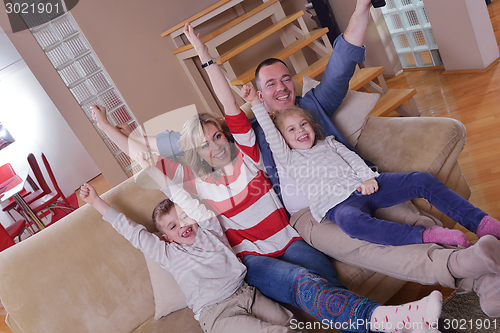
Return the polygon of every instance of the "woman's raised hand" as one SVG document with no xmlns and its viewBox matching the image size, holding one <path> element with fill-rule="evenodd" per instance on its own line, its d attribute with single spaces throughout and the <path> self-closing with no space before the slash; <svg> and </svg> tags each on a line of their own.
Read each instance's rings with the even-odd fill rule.
<svg viewBox="0 0 500 333">
<path fill-rule="evenodd" d="M 196 34 L 193 27 L 191 26 L 190 22 L 186 22 L 186 23 L 184 27 L 184 33 L 200 57 L 200 59 L 203 63 L 211 59 L 211 57 L 208 51 L 208 48 L 200 38 L 200 34 Z M 208 55 L 208 59 L 201 58 Z"/>
</svg>

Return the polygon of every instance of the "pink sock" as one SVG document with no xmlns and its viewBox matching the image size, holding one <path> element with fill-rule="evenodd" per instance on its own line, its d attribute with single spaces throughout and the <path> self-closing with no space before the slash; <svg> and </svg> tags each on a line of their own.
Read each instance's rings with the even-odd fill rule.
<svg viewBox="0 0 500 333">
<path fill-rule="evenodd" d="M 445 228 L 438 226 L 434 226 L 423 231 L 422 238 L 424 243 L 436 243 L 446 245 L 451 245 L 455 246 L 460 245 L 464 247 L 468 247 L 471 245 L 462 231 L 458 230 Z"/>
<path fill-rule="evenodd" d="M 476 233 L 478 237 L 482 237 L 486 235 L 492 235 L 496 237 L 498 239 L 500 239 L 500 222 L 497 220 L 487 215 L 481 221 L 477 229 Z"/>
</svg>

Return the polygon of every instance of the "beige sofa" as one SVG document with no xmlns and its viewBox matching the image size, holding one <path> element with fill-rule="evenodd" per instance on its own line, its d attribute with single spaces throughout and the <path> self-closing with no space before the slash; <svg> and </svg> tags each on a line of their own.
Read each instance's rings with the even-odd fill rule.
<svg viewBox="0 0 500 333">
<path fill-rule="evenodd" d="M 148 267 L 144 256 L 115 231 L 92 207 L 86 205 L 34 236 L 0 253 L 0 298 L 8 314 L 6 321 L 14 332 L 52 333 L 59 332 L 104 332 L 146 332 L 202 332 L 190 309 L 186 308 L 171 313 L 158 320 L 154 319 L 155 313 L 160 316 L 157 299 L 155 311 L 155 299 Z M 378 165 L 381 171 L 429 171 L 467 199 L 471 193 L 456 160 L 465 143 L 465 128 L 459 121 L 443 118 L 366 118 L 366 111 L 351 129 L 356 129 L 349 136 L 363 156 Z M 102 196 L 107 202 L 126 214 L 132 219 L 147 226 L 148 230 L 155 231 L 150 216 L 152 209 L 164 196 L 160 191 L 140 189 L 133 180 L 129 179 Z M 380 302 L 385 302 L 406 282 L 362 269 L 335 262 L 342 282 L 351 289 Z M 166 296 L 164 300 L 172 306 L 169 311 L 183 306 L 178 296 Z M 420 203 L 422 208 L 440 217 L 428 204 Z M 179 287 L 168 281 L 171 290 Z M 444 225 L 453 226 L 452 222 L 444 220 Z"/>
</svg>

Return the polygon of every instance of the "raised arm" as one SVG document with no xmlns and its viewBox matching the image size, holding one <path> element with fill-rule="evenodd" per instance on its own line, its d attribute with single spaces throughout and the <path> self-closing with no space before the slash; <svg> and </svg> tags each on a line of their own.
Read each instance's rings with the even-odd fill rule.
<svg viewBox="0 0 500 333">
<path fill-rule="evenodd" d="M 232 115 L 238 115 L 241 111 L 235 100 L 234 96 L 228 83 L 223 73 L 217 64 L 214 61 L 213 63 L 204 67 L 209 77 L 214 90 L 217 97 L 222 104 L 223 105 L 225 114 Z M 199 37 L 199 35 L 195 33 L 193 28 L 188 21 L 184 28 L 184 33 L 198 54 L 202 64 L 207 64 L 212 58 L 208 51 L 208 49 Z"/>
<path fill-rule="evenodd" d="M 358 0 L 356 4 L 355 10 L 352 15 L 343 36 L 346 41 L 356 46 L 363 46 L 365 34 L 370 20 L 370 9 L 372 5 L 370 0 Z"/>
<path fill-rule="evenodd" d="M 153 159 L 148 152 L 139 152 L 136 157 L 137 161 L 148 175 L 155 181 L 168 198 L 169 198 L 174 202 L 190 217 L 199 223 L 203 228 L 214 230 L 221 236 L 223 232 L 217 219 L 215 213 L 207 209 L 204 204 L 195 199 L 181 186 L 180 186 L 165 175 L 156 167 Z"/>
<path fill-rule="evenodd" d="M 120 124 L 115 127 L 110 124 L 106 115 L 106 108 L 98 105 L 91 106 L 94 120 L 97 122 L 98 127 L 125 153 L 130 157 L 134 158 L 138 152 L 147 151 L 149 145 L 149 150 L 158 153 L 163 156 L 177 162 L 177 156 L 184 155 L 179 142 L 180 138 L 180 133 L 167 130 L 155 136 L 141 136 L 134 133 L 127 124 Z"/>
<path fill-rule="evenodd" d="M 252 107 L 252 111 L 255 113 L 256 118 L 264 132 L 266 140 L 269 144 L 274 157 L 279 161 L 282 166 L 286 169 L 290 161 L 292 152 L 279 131 L 275 126 L 268 113 L 263 103 L 257 105 Z"/>
<path fill-rule="evenodd" d="M 363 44 L 364 37 L 369 23 L 369 13 L 371 5 L 371 0 L 358 0 L 356 6 L 355 10 L 344 33 L 338 37 L 334 42 L 333 51 L 321 82 L 314 90 L 309 92 L 299 101 L 299 105 L 305 109 L 312 110 L 319 113 L 323 111 L 327 118 L 331 118 L 342 102 L 348 90 L 350 80 L 355 70 L 357 64 L 365 60 L 365 48 Z M 320 123 L 324 120 L 318 116 Z M 323 119 L 329 122 L 330 119 Z"/>
</svg>

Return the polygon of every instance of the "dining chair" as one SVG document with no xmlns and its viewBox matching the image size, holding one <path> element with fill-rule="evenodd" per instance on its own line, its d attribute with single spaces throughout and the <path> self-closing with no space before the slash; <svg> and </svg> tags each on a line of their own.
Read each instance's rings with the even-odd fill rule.
<svg viewBox="0 0 500 333">
<path fill-rule="evenodd" d="M 42 160 L 53 185 L 53 186 L 67 207 L 71 208 L 75 211 L 76 207 L 73 207 L 68 200 L 64 195 L 57 182 L 55 176 L 49 163 L 43 152 L 41 155 L 42 159 Z"/>
<path fill-rule="evenodd" d="M 4 182 L 16 175 L 16 174 L 10 163 L 6 163 L 0 167 L 0 183 Z M 41 197 L 44 193 L 40 193 L 41 191 L 33 193 L 28 191 L 24 188 L 20 192 L 27 204 Z M 16 203 L 13 198 L 9 198 L 9 203 L 1 209 L 2 211 L 8 213 L 8 214 L 14 222 L 16 225 L 18 222 L 11 213 L 10 210 L 18 208 Z M 34 188 L 39 189 L 36 185 L 33 184 L 33 181 L 28 174 L 28 183 Z M 28 227 L 28 231 L 32 234 L 32 232 Z M 26 217 L 22 214 L 21 212 L 21 216 Z M 24 231 L 24 229 L 20 232 Z"/>
<path fill-rule="evenodd" d="M 11 246 L 15 245 L 15 243 L 5 228 L 0 224 L 0 252 L 10 247 Z"/>
<path fill-rule="evenodd" d="M 14 242 L 15 237 L 18 237 L 19 243 L 21 240 L 21 236 L 24 232 L 26 230 L 30 231 L 28 227 L 27 229 L 27 224 L 25 220 L 21 219 L 6 228 L 5 229 L 9 235 L 12 239 Z M 32 234 L 31 231 L 30 234 Z"/>
<path fill-rule="evenodd" d="M 16 174 L 10 163 L 3 164 L 5 165 L 0 166 L 0 184 L 6 181 L 16 175 Z"/>
<path fill-rule="evenodd" d="M 70 205 L 69 202 L 63 194 L 56 182 L 50 166 L 47 169 L 48 161 L 45 165 L 48 173 L 56 190 L 52 190 L 48 185 L 45 179 L 37 161 L 34 155 L 30 153 L 28 156 L 28 162 L 38 183 L 40 188 L 44 191 L 45 195 L 29 204 L 29 205 L 35 214 L 42 212 L 47 208 L 52 214 L 52 209 L 58 208 L 62 210 L 64 213 L 69 214 L 66 210 L 72 211 L 76 209 Z M 45 157 L 42 154 L 42 159 Z"/>
</svg>

